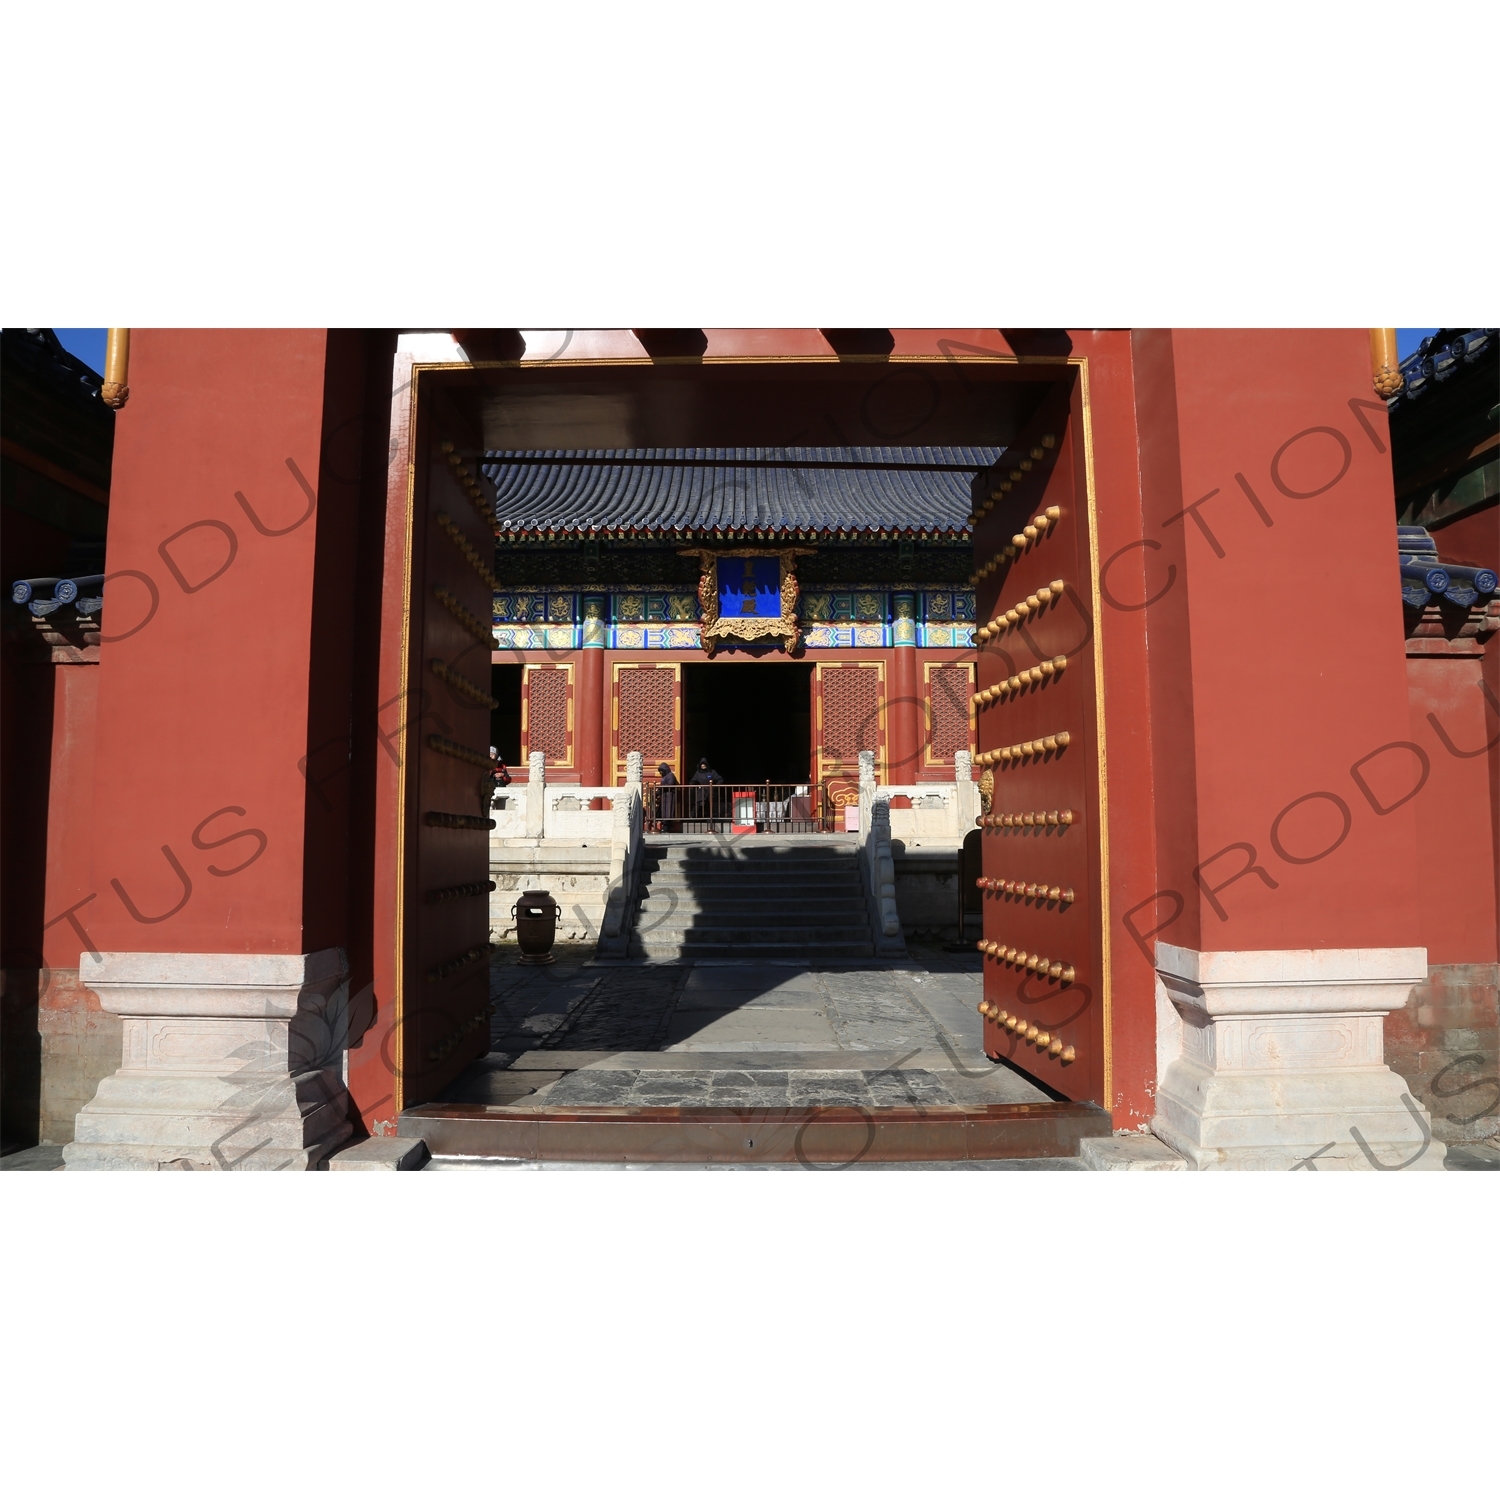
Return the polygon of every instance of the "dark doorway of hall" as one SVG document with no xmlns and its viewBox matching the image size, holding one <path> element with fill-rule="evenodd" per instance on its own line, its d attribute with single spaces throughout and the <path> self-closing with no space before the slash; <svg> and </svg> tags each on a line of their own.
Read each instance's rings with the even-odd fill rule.
<svg viewBox="0 0 1500 1500">
<path fill-rule="evenodd" d="M 810 779 L 812 665 L 797 663 L 716 663 L 685 664 L 682 677 L 685 779 L 690 776 L 702 756 L 730 783 L 806 784 Z"/>
<path fill-rule="evenodd" d="M 495 747 L 502 762 L 510 766 L 523 764 L 521 755 L 522 699 L 522 681 L 524 668 L 517 664 L 496 664 L 491 667 L 491 694 L 499 706 L 491 712 L 490 744 Z"/>
</svg>

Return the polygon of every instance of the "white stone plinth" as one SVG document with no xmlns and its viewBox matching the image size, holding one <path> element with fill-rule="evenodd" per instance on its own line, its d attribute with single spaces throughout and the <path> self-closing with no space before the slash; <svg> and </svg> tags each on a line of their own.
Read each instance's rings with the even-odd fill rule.
<svg viewBox="0 0 1500 1500">
<path fill-rule="evenodd" d="M 542 838 L 545 832 L 545 801 L 546 777 L 545 754 L 540 751 L 530 751 L 528 758 L 528 793 L 526 799 L 526 824 L 525 833 L 528 838 Z"/>
<path fill-rule="evenodd" d="M 1427 972 L 1424 948 L 1203 952 L 1157 943 L 1157 971 L 1181 1023 L 1180 1053 L 1168 1062 L 1159 1081 L 1153 1132 L 1199 1169 L 1442 1170 L 1445 1147 L 1432 1138 L 1429 1116 L 1383 1059 L 1383 1016 L 1402 1005 Z"/>
<path fill-rule="evenodd" d="M 103 1009 L 123 1017 L 123 1063 L 76 1116 L 75 1140 L 63 1153 L 70 1170 L 305 1170 L 315 1168 L 352 1133 L 350 1102 L 342 1081 L 342 1056 L 350 1044 L 346 957 L 340 948 L 299 955 L 160 953 L 82 954 L 80 980 L 99 995 Z"/>
</svg>

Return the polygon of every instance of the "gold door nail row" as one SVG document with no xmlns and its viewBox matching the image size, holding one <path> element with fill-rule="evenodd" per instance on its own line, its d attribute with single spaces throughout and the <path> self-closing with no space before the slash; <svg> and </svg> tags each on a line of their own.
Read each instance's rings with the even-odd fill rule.
<svg viewBox="0 0 1500 1500">
<path fill-rule="evenodd" d="M 435 517 L 437 523 L 483 580 L 494 590 L 500 587 L 500 580 L 485 563 L 479 551 L 468 540 L 453 520 L 444 511 L 437 511 Z"/>
<path fill-rule="evenodd" d="M 445 586 L 439 585 L 433 588 L 434 596 L 453 616 L 464 630 L 476 640 L 492 650 L 496 645 L 492 625 L 485 622 L 464 607 L 458 599 Z"/>
<path fill-rule="evenodd" d="M 994 877 L 981 876 L 976 879 L 976 886 L 982 891 L 1044 900 L 1065 905 L 1070 904 L 1076 899 L 1074 890 L 1040 883 L 1011 880 Z"/>
<path fill-rule="evenodd" d="M 428 745 L 434 751 L 485 769 L 492 769 L 496 763 L 487 753 L 479 751 L 437 734 L 430 734 L 427 738 Z"/>
<path fill-rule="evenodd" d="M 429 1062 L 437 1062 L 444 1058 L 475 1028 L 484 1024 L 494 1010 L 493 1002 L 487 1004 L 458 1026 L 445 1039 L 430 1046 L 427 1056 Z"/>
<path fill-rule="evenodd" d="M 1025 950 L 1006 946 L 996 941 L 980 939 L 976 944 L 978 951 L 997 962 L 1002 962 L 1026 969 L 1040 977 L 1067 984 L 1072 983 L 1076 976 L 1074 967 Z"/>
<path fill-rule="evenodd" d="M 1066 587 L 1065 580 L 1055 579 L 1005 611 L 975 633 L 975 642 L 981 645 L 1001 635 L 1064 594 Z"/>
<path fill-rule="evenodd" d="M 1075 815 L 1071 809 L 1013 813 L 989 813 L 976 818 L 976 826 L 987 829 L 1005 829 L 1056 826 L 1070 826 L 1075 820 Z"/>
<path fill-rule="evenodd" d="M 453 472 L 454 478 L 476 512 L 492 532 L 499 534 L 493 507 L 488 502 L 483 486 L 456 451 L 452 442 L 444 441 L 439 446 Z"/>
<path fill-rule="evenodd" d="M 1061 1039 L 1019 1017 L 1011 1015 L 1008 1011 L 992 1006 L 986 1001 L 980 1001 L 978 1008 L 979 1012 L 1018 1036 L 1022 1040 L 1036 1046 L 1039 1051 L 1043 1051 L 1065 1063 L 1076 1061 L 1076 1049 L 1071 1045 L 1065 1045 Z"/>
<path fill-rule="evenodd" d="M 433 811 L 429 811 L 425 816 L 424 821 L 428 827 L 473 831 L 482 831 L 493 830 L 496 825 L 495 820 L 474 815 Z"/>
<path fill-rule="evenodd" d="M 983 767 L 999 764 L 1008 764 L 1066 748 L 1071 742 L 1070 731 L 1062 730 L 1055 734 L 984 752 L 975 757 L 975 763 Z"/>
<path fill-rule="evenodd" d="M 971 695 L 971 701 L 976 707 L 984 708 L 1012 694 L 1051 678 L 1066 668 L 1068 658 L 1064 655 L 1059 655 L 1034 667 L 1013 675 L 1004 681 Z"/>
<path fill-rule="evenodd" d="M 969 518 L 970 524 L 991 511 L 995 505 L 1033 470 L 1037 461 L 1043 460 L 1056 446 L 1056 434 L 1049 433 L 1042 436 L 1038 445 L 1031 448 L 1028 455 L 1019 459 L 1005 457 L 1016 466 L 1009 470 L 1008 477 L 996 480 L 988 500 L 977 507 Z"/>
<path fill-rule="evenodd" d="M 468 899 L 487 895 L 496 889 L 496 882 L 491 881 L 470 882 L 453 886 L 436 888 L 428 891 L 425 898 L 428 903 L 437 904 L 451 900 Z"/>
<path fill-rule="evenodd" d="M 499 702 L 469 681 L 459 673 L 453 670 L 441 658 L 434 658 L 429 661 L 429 668 L 435 676 L 478 707 L 486 708 L 492 711 L 499 707 Z"/>
<path fill-rule="evenodd" d="M 426 979 L 430 983 L 446 978 L 490 956 L 493 950 L 491 945 L 487 943 L 481 946 L 474 946 L 428 969 Z"/>
<path fill-rule="evenodd" d="M 1023 553 L 1040 540 L 1057 524 L 1063 513 L 1061 506 L 1052 505 L 1037 515 L 1019 532 L 1013 535 L 1009 544 L 998 552 L 971 576 L 971 582 L 978 582 Z M 971 525 L 989 511 L 995 503 L 993 499 L 968 518 Z"/>
</svg>

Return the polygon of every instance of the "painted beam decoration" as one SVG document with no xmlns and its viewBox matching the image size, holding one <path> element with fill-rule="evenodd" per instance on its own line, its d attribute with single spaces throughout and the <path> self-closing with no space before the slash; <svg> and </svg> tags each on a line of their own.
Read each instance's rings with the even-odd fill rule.
<svg viewBox="0 0 1500 1500">
<path fill-rule="evenodd" d="M 813 548 L 742 549 L 681 549 L 679 555 L 697 557 L 700 568 L 698 596 L 700 608 L 699 635 L 704 651 L 711 657 L 719 644 L 730 639 L 749 642 L 778 637 L 790 653 L 800 647 L 800 627 L 797 610 L 799 591 L 795 571 L 795 558 L 813 555 Z"/>
<path fill-rule="evenodd" d="M 597 643 L 618 650 L 697 650 L 701 648 L 699 596 L 681 589 L 612 588 L 593 593 L 542 588 L 497 591 L 494 595 L 494 635 L 500 650 L 566 650 Z M 976 601 L 973 589 L 919 588 L 908 592 L 884 587 L 799 590 L 795 600 L 801 647 L 821 649 L 857 649 L 908 644 L 932 648 L 972 648 Z M 765 600 L 757 593 L 756 604 L 769 603 L 780 624 L 779 573 L 776 598 Z M 744 615 L 742 589 L 731 614 L 739 619 L 768 617 Z M 908 603 L 914 596 L 916 608 L 914 643 Z M 728 614 L 716 593 L 720 619 Z"/>
</svg>

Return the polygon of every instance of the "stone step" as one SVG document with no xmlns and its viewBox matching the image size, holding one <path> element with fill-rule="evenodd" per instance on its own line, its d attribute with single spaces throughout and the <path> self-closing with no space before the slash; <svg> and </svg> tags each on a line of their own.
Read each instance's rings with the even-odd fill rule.
<svg viewBox="0 0 1500 1500">
<path fill-rule="evenodd" d="M 746 916 L 774 916 L 782 912 L 805 912 L 823 916 L 840 916 L 848 921 L 861 921 L 865 915 L 865 898 L 858 894 L 845 895 L 820 893 L 790 900 L 770 893 L 749 895 L 721 895 L 711 891 L 660 891 L 652 887 L 640 900 L 640 910 L 656 912 L 712 912 L 731 916 L 740 911 Z"/>
<path fill-rule="evenodd" d="M 639 875 L 647 885 L 671 886 L 676 889 L 722 889 L 728 891 L 817 891 L 831 885 L 862 889 L 858 870 L 826 870 L 819 874 L 805 874 L 800 870 L 781 874 L 771 870 L 740 874 L 724 870 L 642 870 Z"/>
<path fill-rule="evenodd" d="M 742 921 L 718 920 L 712 925 L 691 920 L 672 919 L 653 924 L 638 924 L 637 932 L 655 936 L 660 939 L 680 937 L 686 946 L 693 947 L 706 943 L 743 942 L 748 934 L 760 934 L 762 940 L 791 945 L 870 940 L 868 924 L 836 923 L 822 926 L 792 922 L 781 922 L 771 925 L 759 920 Z"/>
<path fill-rule="evenodd" d="M 801 851 L 789 849 L 766 849 L 749 852 L 742 849 L 702 850 L 660 849 L 643 846 L 645 857 L 673 863 L 733 864 L 739 866 L 750 866 L 773 863 L 791 863 L 806 865 L 855 862 L 858 857 L 854 851 Z"/>
<path fill-rule="evenodd" d="M 643 861 L 642 869 L 691 876 L 721 876 L 726 878 L 751 880 L 778 877 L 801 879 L 819 878 L 829 874 L 859 875 L 859 865 L 854 861 L 821 862 L 791 861 L 657 861 Z"/>
<path fill-rule="evenodd" d="M 719 958 L 754 959 L 781 959 L 825 961 L 873 957 L 873 945 L 869 939 L 825 942 L 820 944 L 734 941 L 685 944 L 670 936 L 660 937 L 648 933 L 644 938 L 636 934 L 630 942 L 629 956 L 660 960 Z"/>
<path fill-rule="evenodd" d="M 659 847 L 645 844 L 642 850 L 651 857 L 682 862 L 734 862 L 738 863 L 779 862 L 811 863 L 854 860 L 859 856 L 854 849 L 801 849 L 790 847 L 764 846 L 752 849 L 743 845 L 712 848 Z"/>
</svg>

